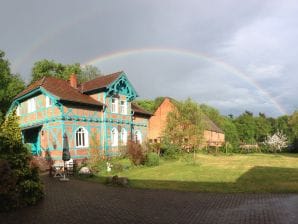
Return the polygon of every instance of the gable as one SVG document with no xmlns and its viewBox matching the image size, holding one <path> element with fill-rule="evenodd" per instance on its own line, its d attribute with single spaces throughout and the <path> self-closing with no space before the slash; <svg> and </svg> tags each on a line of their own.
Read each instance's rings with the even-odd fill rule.
<svg viewBox="0 0 298 224">
<path fill-rule="evenodd" d="M 128 101 L 132 101 L 133 100 L 138 96 L 137 93 L 132 85 L 127 78 L 124 72 L 122 72 L 120 76 L 114 81 L 106 87 L 108 96 L 113 96 L 119 94 L 125 95 Z"/>
</svg>

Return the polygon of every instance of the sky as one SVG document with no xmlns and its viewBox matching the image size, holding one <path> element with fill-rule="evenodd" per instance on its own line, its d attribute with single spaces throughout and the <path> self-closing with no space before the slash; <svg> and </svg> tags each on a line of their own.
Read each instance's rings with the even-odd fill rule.
<svg viewBox="0 0 298 224">
<path fill-rule="evenodd" d="M 238 115 L 247 110 L 257 115 L 260 111 L 274 117 L 292 113 L 298 109 L 298 87 L 297 68 L 298 50 L 297 44 L 298 36 L 298 1 L 252 0 L 248 1 L 230 0 L 188 0 L 182 1 L 158 0 L 83 0 L 28 0 L 24 1 L 10 0 L 0 0 L 0 49 L 5 52 L 13 73 L 18 73 L 26 82 L 30 81 L 31 69 L 36 61 L 47 59 L 67 64 L 78 63 L 82 65 L 91 64 L 98 67 L 104 75 L 121 70 L 125 72 L 137 91 L 140 99 L 153 99 L 158 96 L 167 96 L 182 100 L 190 98 L 201 104 L 207 104 L 216 108 L 223 114 L 231 114 Z"/>
</svg>

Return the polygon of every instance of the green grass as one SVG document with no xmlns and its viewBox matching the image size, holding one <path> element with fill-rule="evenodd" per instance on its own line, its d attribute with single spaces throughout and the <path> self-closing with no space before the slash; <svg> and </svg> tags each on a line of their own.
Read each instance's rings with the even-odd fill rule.
<svg viewBox="0 0 298 224">
<path fill-rule="evenodd" d="M 129 178 L 129 183 L 130 187 L 143 188 L 167 189 L 206 192 L 294 192 L 298 193 L 298 155 L 294 154 L 249 154 L 243 155 L 239 154 L 229 155 L 212 155 L 198 154 L 196 158 L 196 163 L 192 160 L 190 156 L 183 157 L 178 160 L 172 161 L 161 161 L 159 166 L 153 167 L 148 167 L 144 166 L 138 167 L 131 166 L 127 159 L 113 161 L 112 163 L 124 164 L 125 170 L 117 172 L 113 172 L 109 174 L 104 171 L 97 174 L 96 180 L 103 180 L 103 177 L 110 175 L 116 175 Z"/>
</svg>

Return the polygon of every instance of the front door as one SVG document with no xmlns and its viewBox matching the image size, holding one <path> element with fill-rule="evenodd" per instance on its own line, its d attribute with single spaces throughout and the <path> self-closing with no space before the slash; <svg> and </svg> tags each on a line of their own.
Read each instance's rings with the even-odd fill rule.
<svg viewBox="0 0 298 224">
<path fill-rule="evenodd" d="M 40 140 L 40 127 L 36 128 L 33 128 L 27 129 L 23 131 L 24 143 L 28 143 L 26 144 L 30 145 L 31 149 L 33 155 L 40 155 L 41 151 Z"/>
</svg>

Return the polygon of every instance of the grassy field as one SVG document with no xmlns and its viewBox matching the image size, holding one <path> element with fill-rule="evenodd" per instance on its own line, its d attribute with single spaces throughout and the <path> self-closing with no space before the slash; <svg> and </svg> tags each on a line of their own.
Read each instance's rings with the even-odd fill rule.
<svg viewBox="0 0 298 224">
<path fill-rule="evenodd" d="M 231 155 L 212 155 L 198 154 L 195 163 L 191 156 L 185 156 L 179 160 L 171 161 L 161 161 L 159 166 L 153 167 L 133 167 L 128 160 L 122 160 L 114 161 L 114 164 L 119 163 L 126 167 L 123 171 L 117 172 L 107 173 L 103 171 L 97 175 L 94 179 L 100 181 L 106 176 L 111 175 L 116 175 L 129 178 L 129 184 L 131 187 L 144 188 L 169 189 L 190 191 L 209 192 L 294 192 L 298 193 L 298 155 L 292 154 L 249 154 L 241 155 L 237 154 Z"/>
</svg>

